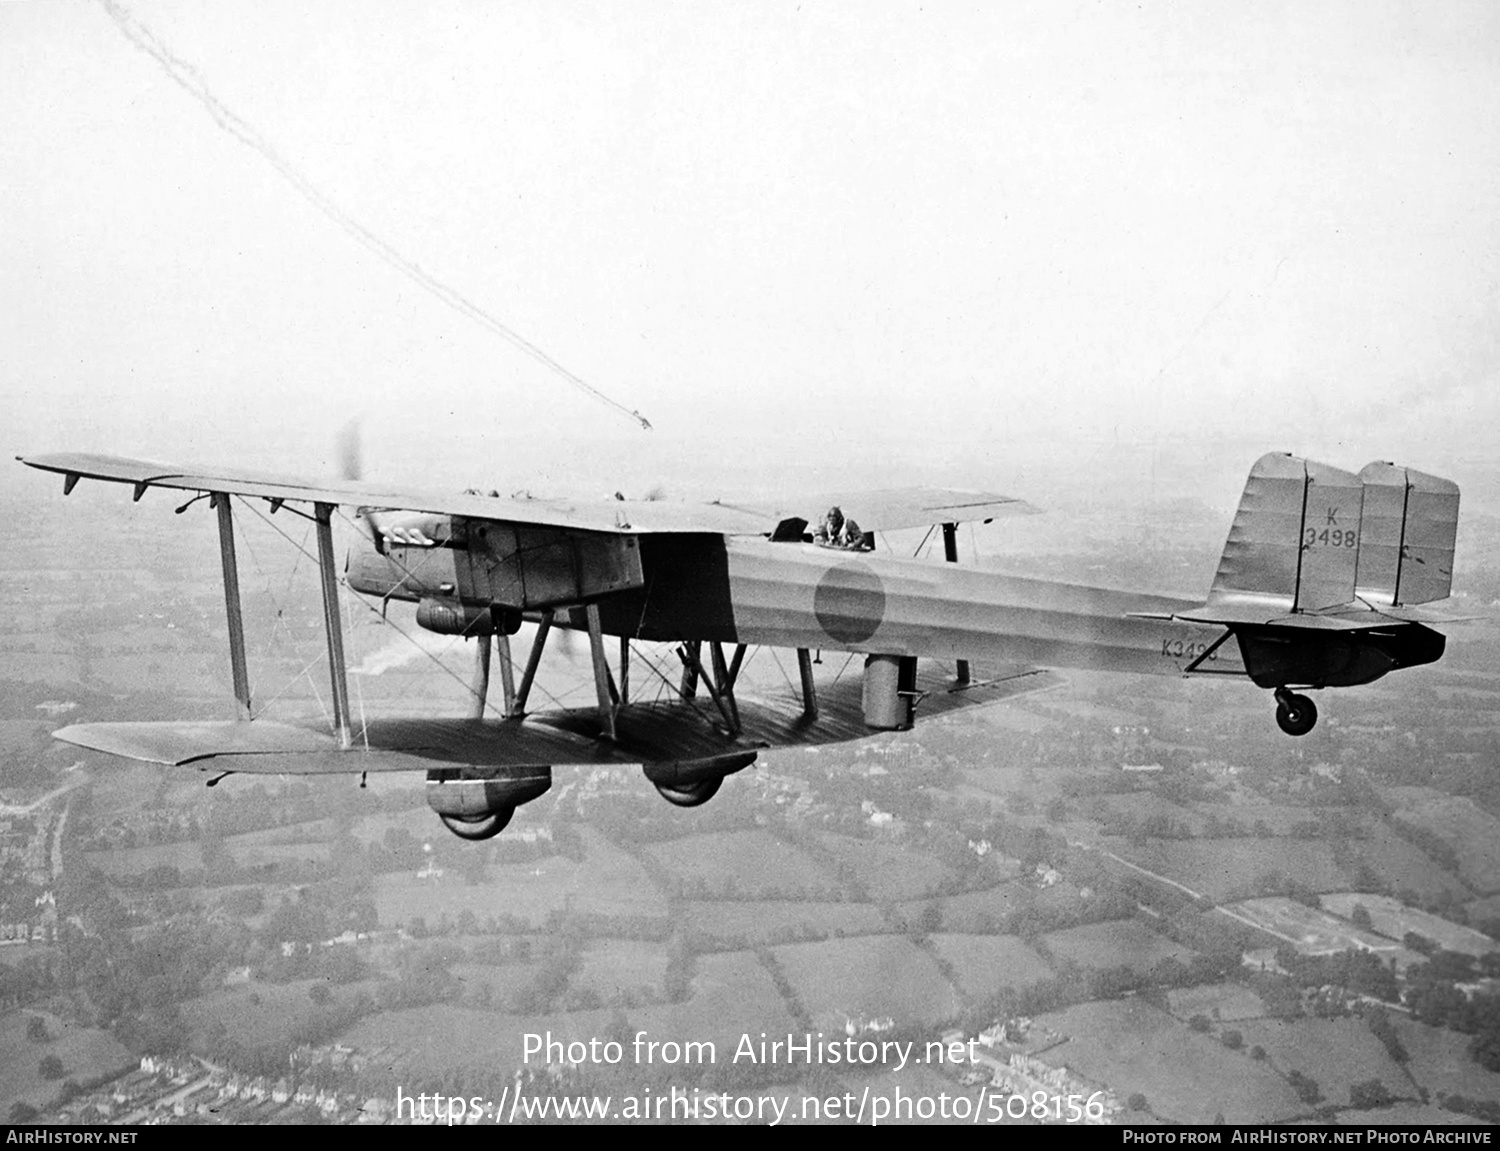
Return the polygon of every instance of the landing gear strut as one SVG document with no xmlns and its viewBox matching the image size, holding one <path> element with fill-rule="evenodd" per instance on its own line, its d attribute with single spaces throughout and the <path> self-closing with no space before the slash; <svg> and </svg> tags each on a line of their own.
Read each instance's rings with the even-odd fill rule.
<svg viewBox="0 0 1500 1151">
<path fill-rule="evenodd" d="M 1284 687 L 1276 689 L 1275 696 L 1277 703 L 1276 717 L 1278 724 L 1285 733 L 1294 736 L 1304 735 L 1311 731 L 1317 722 L 1317 708 L 1309 697 L 1291 692 Z"/>
</svg>

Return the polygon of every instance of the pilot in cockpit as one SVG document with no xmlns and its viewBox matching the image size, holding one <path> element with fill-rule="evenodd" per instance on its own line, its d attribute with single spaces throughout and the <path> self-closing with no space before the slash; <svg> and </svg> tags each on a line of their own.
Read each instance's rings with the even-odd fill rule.
<svg viewBox="0 0 1500 1151">
<path fill-rule="evenodd" d="M 825 514 L 814 533 L 813 541 L 821 547 L 840 547 L 845 524 L 843 513 L 838 506 L 832 506 Z"/>
<path fill-rule="evenodd" d="M 852 518 L 846 518 L 839 506 L 832 506 L 825 514 L 814 532 L 813 539 L 819 546 L 849 550 L 869 550 L 872 545 L 869 539 Z"/>
</svg>

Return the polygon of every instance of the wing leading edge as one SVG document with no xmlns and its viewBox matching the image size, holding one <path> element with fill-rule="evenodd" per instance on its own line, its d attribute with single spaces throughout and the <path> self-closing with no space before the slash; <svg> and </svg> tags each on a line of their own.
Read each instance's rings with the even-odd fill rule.
<svg viewBox="0 0 1500 1151">
<path fill-rule="evenodd" d="M 1038 510 L 1023 501 L 995 493 L 929 488 L 813 495 L 766 506 L 722 502 L 696 504 L 612 499 L 585 500 L 484 495 L 396 488 L 376 483 L 339 480 L 312 480 L 247 470 L 175 465 L 89 453 L 60 453 L 16 457 L 29 467 L 64 475 L 66 493 L 82 478 L 133 485 L 137 500 L 151 487 L 197 492 L 223 492 L 276 501 L 299 501 L 628 534 L 669 533 L 770 534 L 783 519 L 796 515 L 810 522 L 837 503 L 869 531 L 883 531 L 948 522 L 970 522 Z"/>
</svg>

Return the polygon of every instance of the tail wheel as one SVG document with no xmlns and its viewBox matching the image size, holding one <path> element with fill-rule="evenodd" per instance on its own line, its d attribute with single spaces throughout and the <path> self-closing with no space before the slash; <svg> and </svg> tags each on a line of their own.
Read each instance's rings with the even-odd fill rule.
<svg viewBox="0 0 1500 1151">
<path fill-rule="evenodd" d="M 673 787 L 661 784 L 655 785 L 661 796 L 673 805 L 686 808 L 699 806 L 709 801 L 718 791 L 723 781 L 722 775 L 690 784 Z"/>
<path fill-rule="evenodd" d="M 1308 696 L 1283 691 L 1278 693 L 1276 717 L 1278 724 L 1285 733 L 1294 736 L 1304 735 L 1311 731 L 1317 722 L 1318 715 L 1316 706 Z"/>
<path fill-rule="evenodd" d="M 482 841 L 492 838 L 507 826 L 514 813 L 515 807 L 504 807 L 473 820 L 467 820 L 448 815 L 440 815 L 440 820 L 455 835 L 468 841 Z"/>
</svg>

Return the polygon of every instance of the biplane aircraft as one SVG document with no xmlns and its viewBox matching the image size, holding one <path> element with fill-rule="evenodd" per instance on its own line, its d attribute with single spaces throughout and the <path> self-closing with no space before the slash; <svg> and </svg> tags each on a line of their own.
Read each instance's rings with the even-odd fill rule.
<svg viewBox="0 0 1500 1151">
<path fill-rule="evenodd" d="M 229 470 L 195 470 L 91 454 L 20 457 L 30 467 L 63 474 L 65 494 L 84 478 L 132 484 L 137 501 L 153 486 L 197 493 L 217 509 L 236 721 L 84 723 L 59 730 L 57 739 L 128 758 L 222 773 L 314 773 L 425 770 L 429 804 L 454 834 L 477 841 L 497 834 L 519 806 L 546 792 L 555 765 L 636 764 L 667 801 L 687 808 L 704 803 L 764 748 L 846 741 L 911 726 L 915 718 L 1024 691 L 1045 668 L 1084 668 L 1180 676 L 1231 675 L 1274 692 L 1278 725 L 1294 737 L 1312 730 L 1318 711 L 1302 690 L 1362 684 L 1442 657 L 1446 639 L 1430 625 L 1455 619 L 1422 606 L 1449 596 L 1460 492 L 1451 482 L 1388 463 L 1372 463 L 1356 474 L 1285 454 L 1267 454 L 1253 466 L 1206 602 L 1011 576 L 957 563 L 956 525 L 1034 509 L 1005 495 L 932 489 L 816 496 L 784 507 L 612 500 L 583 501 L 393 490 L 350 480 L 315 482 Z M 230 497 L 306 516 L 315 523 L 333 707 L 332 731 L 252 720 Z M 350 712 L 331 522 L 340 505 L 355 507 L 370 531 L 347 560 L 347 585 L 366 596 L 415 602 L 417 623 L 430 631 L 476 639 L 475 708 L 468 718 L 371 719 L 357 729 Z M 528 713 L 529 695 L 550 633 L 560 627 L 588 633 L 596 706 Z M 801 707 L 772 708 L 736 691 L 746 650 L 756 644 L 796 651 Z M 629 646 L 642 640 L 673 643 L 681 665 L 666 699 L 631 700 Z M 942 529 L 944 561 L 873 551 L 875 536 L 909 528 Z M 812 650 L 863 655 L 863 673 L 829 686 L 815 680 Z M 813 528 L 831 504 L 865 528 L 833 538 Z M 525 618 L 539 625 L 518 679 L 508 643 Z M 504 696 L 500 716 L 484 718 L 491 662 L 500 667 Z M 605 637 L 619 642 L 618 675 Z"/>
</svg>

